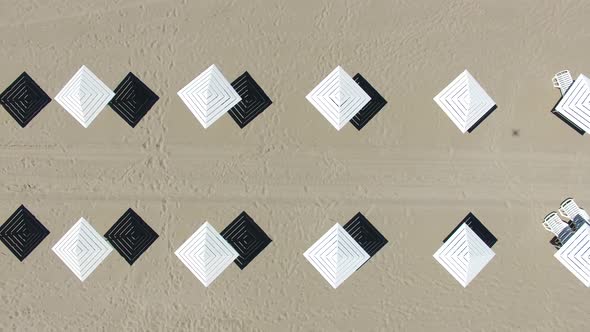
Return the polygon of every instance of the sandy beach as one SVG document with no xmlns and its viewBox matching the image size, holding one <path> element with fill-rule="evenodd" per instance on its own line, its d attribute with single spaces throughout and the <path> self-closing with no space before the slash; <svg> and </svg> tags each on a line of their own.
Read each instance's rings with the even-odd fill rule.
<svg viewBox="0 0 590 332">
<path fill-rule="evenodd" d="M 112 90 L 130 70 L 159 95 L 160 100 L 133 130 L 108 106 L 86 130 L 53 100 L 24 130 L 6 112 L 0 111 L 0 221 L 4 221 L 22 203 L 52 232 L 23 263 L 0 246 L 0 331 L 579 331 L 584 330 L 589 290 L 555 259 L 550 235 L 540 223 L 567 196 L 590 208 L 590 182 L 587 176 L 590 142 L 549 113 L 561 95 L 551 84 L 552 75 L 563 69 L 589 74 L 588 47 L 590 1 L 283 1 L 58 0 L 49 2 L 4 0 L 0 6 L 0 92 L 25 71 L 53 98 L 81 65 L 86 65 Z M 84 216 L 101 235 L 129 208 L 133 208 L 160 236 L 131 268 L 115 250 L 82 284 L 50 249 L 79 218 Z M 219 231 L 245 210 L 274 241 L 243 271 L 233 264 L 206 289 L 174 255 L 174 251 L 206 220 Z M 272 99 L 273 105 L 242 130 L 226 115 L 205 130 L 179 99 L 176 92 L 213 63 L 231 81 L 247 70 Z M 335 291 L 305 259 L 302 253 L 337 222 L 342 224 L 361 211 L 390 243 Z M 361 132 L 349 124 L 338 132 L 304 97 L 339 64 L 351 75 L 361 73 L 389 102 Z M 496 235 L 495 258 L 467 288 L 463 288 L 432 257 L 444 238 L 471 211 Z M 463 70 L 468 69 L 499 106 L 472 134 L 462 134 L 431 99 Z"/>
</svg>

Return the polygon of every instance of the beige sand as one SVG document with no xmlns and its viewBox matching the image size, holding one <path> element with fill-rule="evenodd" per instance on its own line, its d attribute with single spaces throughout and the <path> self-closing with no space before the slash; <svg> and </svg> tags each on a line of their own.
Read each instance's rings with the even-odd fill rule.
<svg viewBox="0 0 590 332">
<path fill-rule="evenodd" d="M 0 87 L 8 86 L 24 69 L 53 97 L 83 63 L 112 88 L 131 70 L 162 97 L 154 109 L 133 130 L 108 108 L 85 130 L 54 101 L 23 130 L 5 112 L 0 112 L 0 215 L 5 219 L 23 202 L 52 232 L 22 264 L 1 247 L 0 331 L 178 331 L 201 330 L 266 331 L 527 331 L 584 330 L 589 291 L 553 257 L 548 234 L 540 225 L 542 217 L 569 195 L 590 207 L 590 187 L 587 178 L 590 140 L 574 132 L 548 112 L 559 96 L 549 80 L 556 71 L 588 72 L 588 1 L 231 1 L 110 1 L 102 0 L 4 1 L 0 6 Z M 101 234 L 129 207 L 134 208 L 161 236 L 132 268 L 115 252 L 82 284 L 51 251 L 51 247 L 80 216 L 86 217 Z M 219 230 L 245 209 L 275 241 L 243 272 L 233 265 L 207 289 L 174 257 L 174 250 L 207 219 Z M 227 115 L 205 131 L 176 96 L 177 91 L 213 62 L 232 80 L 247 69 L 273 99 L 274 105 L 242 131 Z M 343 223 L 360 210 L 388 237 L 391 243 L 338 289 L 333 291 L 301 254 L 335 222 Z M 352 75 L 359 71 L 389 100 L 389 104 L 361 133 L 349 125 L 338 133 L 303 97 L 339 63 Z M 497 235 L 496 257 L 465 290 L 431 257 L 443 238 L 471 210 Z M 466 67 L 497 102 L 499 108 L 472 135 L 462 135 L 431 98 Z"/>
</svg>

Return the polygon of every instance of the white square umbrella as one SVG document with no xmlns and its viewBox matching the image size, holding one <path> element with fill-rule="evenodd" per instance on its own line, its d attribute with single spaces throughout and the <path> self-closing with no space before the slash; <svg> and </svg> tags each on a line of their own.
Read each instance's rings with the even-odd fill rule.
<svg viewBox="0 0 590 332">
<path fill-rule="evenodd" d="M 438 250 L 434 255 L 434 257 L 463 287 L 467 286 L 493 258 L 495 254 L 478 236 L 468 225 L 464 223 L 460 226 L 442 246 Z"/>
<path fill-rule="evenodd" d="M 233 247 L 206 221 L 199 229 L 176 250 L 175 254 L 184 265 L 207 287 L 236 259 L 239 255 Z"/>
<path fill-rule="evenodd" d="M 469 72 L 465 70 L 437 95 L 434 100 L 460 130 L 464 133 L 471 131 L 488 113 L 495 109 L 496 105 L 492 99 Z"/>
<path fill-rule="evenodd" d="M 53 246 L 52 250 L 81 281 L 85 280 L 111 252 L 113 248 L 84 218 L 80 218 L 76 224 Z"/>
<path fill-rule="evenodd" d="M 180 90 L 177 94 L 205 129 L 207 128 L 242 100 L 239 95 L 223 75 L 216 65 L 212 65 Z"/>
<path fill-rule="evenodd" d="M 564 266 L 586 286 L 590 288 L 590 228 L 587 224 L 583 224 L 579 230 L 575 232 L 573 236 L 568 239 L 567 241 L 554 255 Z"/>
<path fill-rule="evenodd" d="M 340 224 L 336 224 L 327 232 L 304 253 L 304 256 L 334 289 L 342 283 L 371 257 L 348 233 Z"/>
<path fill-rule="evenodd" d="M 579 128 L 586 132 L 590 131 L 590 79 L 581 73 L 578 77 L 566 92 L 555 108 L 554 111 Z"/>
<path fill-rule="evenodd" d="M 113 91 L 108 88 L 92 71 L 85 66 L 82 66 L 61 90 L 55 98 L 56 101 L 81 124 L 86 128 L 91 124 L 98 115 L 102 111 L 115 95 Z"/>
<path fill-rule="evenodd" d="M 358 85 L 342 67 L 338 66 L 307 95 L 306 98 L 338 131 L 355 116 L 371 99 L 369 95 Z"/>
</svg>

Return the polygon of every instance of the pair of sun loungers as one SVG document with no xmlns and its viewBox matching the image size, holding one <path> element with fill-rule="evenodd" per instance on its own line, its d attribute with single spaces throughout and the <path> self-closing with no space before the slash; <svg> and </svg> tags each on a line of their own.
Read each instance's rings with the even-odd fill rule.
<svg viewBox="0 0 590 332">
<path fill-rule="evenodd" d="M 564 70 L 559 72 L 554 76 L 552 80 L 553 84 L 554 87 L 560 89 L 562 96 L 565 95 L 566 91 L 570 88 L 574 81 L 572 77 L 570 72 L 568 70 Z"/>
<path fill-rule="evenodd" d="M 546 229 L 555 235 L 556 240 L 552 242 L 558 249 L 567 242 L 575 232 L 577 230 L 585 223 L 590 223 L 590 215 L 584 210 L 577 205 L 573 198 L 568 198 L 560 204 L 559 213 L 555 211 L 551 212 L 544 218 L 543 225 Z M 561 217 L 569 221 L 568 222 L 564 221 Z"/>
</svg>

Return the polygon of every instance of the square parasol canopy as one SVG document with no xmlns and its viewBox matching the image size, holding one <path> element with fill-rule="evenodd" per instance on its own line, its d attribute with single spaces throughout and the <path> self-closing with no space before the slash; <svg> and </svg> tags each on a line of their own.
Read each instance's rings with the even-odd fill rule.
<svg viewBox="0 0 590 332">
<path fill-rule="evenodd" d="M 468 225 L 462 224 L 456 232 L 445 242 L 433 256 L 463 287 L 467 286 L 493 258 L 495 254 L 477 235 Z"/>
<path fill-rule="evenodd" d="M 590 226 L 584 223 L 580 228 L 554 255 L 563 265 L 587 287 L 590 287 Z"/>
<path fill-rule="evenodd" d="M 471 74 L 466 69 L 437 95 L 433 99 L 460 130 L 463 133 L 471 132 L 497 108 L 495 103 L 492 99 Z"/>
<path fill-rule="evenodd" d="M 568 89 L 552 111 L 557 116 L 569 125 L 580 134 L 590 131 L 590 79 L 581 73 L 578 77 Z"/>
</svg>

